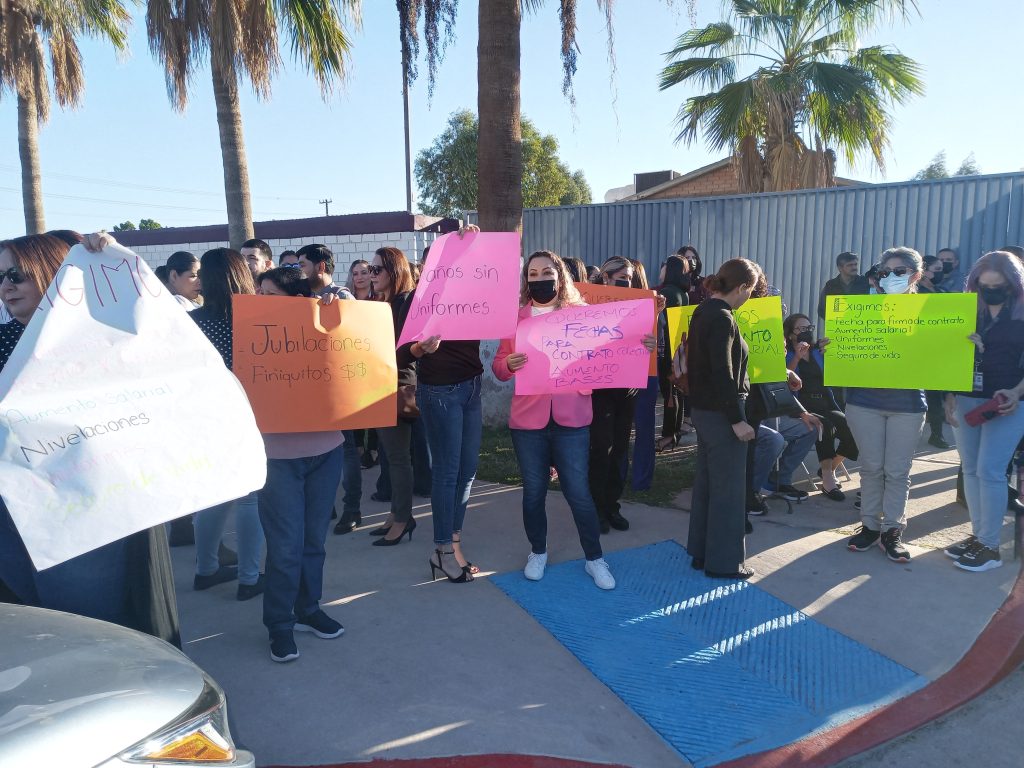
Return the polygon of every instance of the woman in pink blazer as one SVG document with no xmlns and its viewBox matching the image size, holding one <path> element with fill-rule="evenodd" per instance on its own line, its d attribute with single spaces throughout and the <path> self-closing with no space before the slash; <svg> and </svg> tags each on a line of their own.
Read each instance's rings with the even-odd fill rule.
<svg viewBox="0 0 1024 768">
<path fill-rule="evenodd" d="M 602 552 L 597 512 L 588 486 L 589 429 L 592 418 L 590 390 L 559 394 L 513 395 L 509 425 L 523 480 L 523 521 L 531 549 L 524 571 L 525 578 L 536 581 L 543 577 L 547 560 L 545 499 L 550 479 L 549 468 L 555 466 L 562 491 L 571 509 L 586 558 L 585 570 L 599 588 L 612 589 L 616 585 Z M 520 320 L 584 302 L 573 284 L 563 261 L 554 252 L 540 251 L 530 255 L 523 266 Z M 514 351 L 514 339 L 504 339 L 491 366 L 495 376 L 504 382 L 510 379 L 527 363 L 527 355 Z"/>
</svg>

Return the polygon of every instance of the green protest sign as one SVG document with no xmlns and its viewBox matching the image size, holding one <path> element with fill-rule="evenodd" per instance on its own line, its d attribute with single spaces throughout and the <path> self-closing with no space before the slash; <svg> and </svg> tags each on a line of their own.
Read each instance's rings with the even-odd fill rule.
<svg viewBox="0 0 1024 768">
<path fill-rule="evenodd" d="M 785 346 L 782 327 L 782 305 L 780 296 L 750 299 L 734 312 L 737 325 L 749 348 L 748 374 L 753 383 L 777 382 L 786 380 Z M 697 307 L 687 306 L 666 309 L 669 328 L 670 352 L 674 355 Z"/>
<path fill-rule="evenodd" d="M 825 384 L 832 386 L 970 391 L 972 386 L 974 347 L 967 337 L 976 331 L 977 297 L 974 293 L 832 296 L 827 299 L 825 333 L 830 342 L 825 352 Z"/>
</svg>

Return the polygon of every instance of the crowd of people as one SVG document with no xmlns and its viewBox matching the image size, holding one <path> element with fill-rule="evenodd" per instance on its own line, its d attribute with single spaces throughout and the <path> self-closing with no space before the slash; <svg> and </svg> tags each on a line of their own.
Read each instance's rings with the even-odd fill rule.
<svg viewBox="0 0 1024 768">
<path fill-rule="evenodd" d="M 509 428 L 523 483 L 522 511 L 526 540 L 525 579 L 542 580 L 547 562 L 546 494 L 556 476 L 576 524 L 588 575 L 601 590 L 616 587 L 601 547 L 601 536 L 630 528 L 620 503 L 626 486 L 649 487 L 656 457 L 696 431 L 696 468 L 687 546 L 693 566 L 713 578 L 746 579 L 753 573 L 745 561 L 745 538 L 770 496 L 799 501 L 809 493 L 794 486 L 794 473 L 814 449 L 821 495 L 834 502 L 847 501 L 840 478 L 847 460 L 860 462 L 859 530 L 846 545 L 859 553 L 877 545 L 895 563 L 912 557 L 903 542 L 912 459 L 929 412 L 952 425 L 962 463 L 963 489 L 973 534 L 945 551 L 962 570 L 982 571 L 1000 566 L 999 535 L 1007 503 L 1007 471 L 1024 433 L 1024 251 L 1010 246 L 983 256 L 964 274 L 955 252 L 944 248 L 933 260 L 905 247 L 888 249 L 863 276 L 857 254 L 844 251 L 835 259 L 838 273 L 821 291 L 817 315 L 824 320 L 828 295 L 965 291 L 979 297 L 973 389 L 955 393 L 883 388 L 833 388 L 824 384 L 830 343 L 805 313 L 785 317 L 786 379 L 777 383 L 749 383 L 748 350 L 733 313 L 749 299 L 778 294 L 757 262 L 734 258 L 706 277 L 698 250 L 689 244 L 665 260 L 653 287 L 639 261 L 615 256 L 596 267 L 543 250 L 524 258 L 519 293 L 520 321 L 584 302 L 576 283 L 657 290 L 658 330 L 642 339 L 658 364 L 645 389 L 601 389 L 512 397 Z M 320 607 L 327 532 L 348 536 L 362 525 L 362 467 L 381 465 L 373 500 L 391 502 L 385 522 L 369 532 L 374 547 L 393 547 L 411 540 L 418 523 L 412 512 L 414 495 L 430 495 L 433 529 L 432 578 L 468 584 L 480 570 L 467 556 L 467 509 L 479 459 L 482 429 L 480 341 L 448 341 L 434 335 L 397 348 L 397 424 L 368 430 L 265 434 L 267 484 L 246 496 L 122 540 L 37 573 L 0 499 L 0 598 L 95 616 L 180 642 L 168 545 L 195 544 L 194 590 L 236 581 L 239 601 L 261 596 L 273 661 L 297 659 L 296 630 L 334 639 L 345 629 Z M 274 257 L 268 243 L 254 238 L 237 250 L 217 248 L 200 255 L 176 251 L 156 272 L 170 293 L 232 368 L 232 296 L 245 294 L 388 303 L 398 339 L 412 303 L 420 267 L 395 247 L 380 247 L 371 260 L 351 263 L 345 286 L 334 283 L 334 253 L 316 242 Z M 72 244 L 100 250 L 110 237 L 62 231 L 0 242 L 0 298 L 11 319 L 0 326 L 1 371 Z M 528 361 L 511 338 L 501 341 L 491 367 L 498 380 L 511 381 Z M 666 309 L 698 304 L 679 350 L 670 348 Z M 238 552 L 223 546 L 224 530 L 233 515 Z M 655 439 L 658 396 L 664 403 L 660 439 Z M 988 419 L 976 420 L 978 407 L 992 401 Z M 939 422 L 931 442 L 946 448 Z"/>
</svg>

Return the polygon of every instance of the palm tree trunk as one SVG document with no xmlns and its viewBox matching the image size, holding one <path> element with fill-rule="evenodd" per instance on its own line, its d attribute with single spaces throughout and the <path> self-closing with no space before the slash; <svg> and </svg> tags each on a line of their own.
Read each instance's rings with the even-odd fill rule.
<svg viewBox="0 0 1024 768">
<path fill-rule="evenodd" d="M 236 250 L 240 248 L 242 243 L 254 236 L 247 164 L 245 152 L 236 73 L 232 71 L 222 71 L 217 62 L 218 56 L 211 56 L 213 85 L 221 147 L 230 245 Z"/>
<path fill-rule="evenodd" d="M 522 155 L 520 101 L 520 33 L 521 13 L 520 0 L 479 0 L 478 87 L 479 134 L 478 139 L 478 208 L 480 228 L 485 231 L 516 231 L 522 227 Z"/>
<path fill-rule="evenodd" d="M 26 95 L 19 93 L 17 99 L 18 121 L 18 139 L 21 168 L 23 203 L 26 234 L 37 234 L 46 231 L 41 183 L 38 139 L 39 121 L 35 96 L 29 88 Z"/>
</svg>

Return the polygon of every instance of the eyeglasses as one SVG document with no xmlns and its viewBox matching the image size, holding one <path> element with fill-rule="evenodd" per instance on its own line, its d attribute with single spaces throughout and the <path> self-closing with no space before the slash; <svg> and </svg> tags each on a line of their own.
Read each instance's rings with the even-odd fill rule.
<svg viewBox="0 0 1024 768">
<path fill-rule="evenodd" d="M 891 269 L 883 269 L 878 271 L 877 275 L 881 280 L 893 274 L 899 277 L 902 277 L 908 274 L 911 270 L 907 267 L 898 267 Z"/>
<path fill-rule="evenodd" d="M 816 329 L 814 325 L 808 325 L 804 326 L 794 327 L 793 332 L 798 334 L 805 332 L 812 332 Z"/>
<path fill-rule="evenodd" d="M 6 278 L 8 280 L 14 285 L 18 285 L 24 282 L 26 278 L 17 268 L 12 267 L 5 271 L 0 271 L 0 286 Z"/>
<path fill-rule="evenodd" d="M 367 268 L 371 275 L 376 276 L 380 275 L 386 269 L 382 266 L 373 265 Z"/>
</svg>

